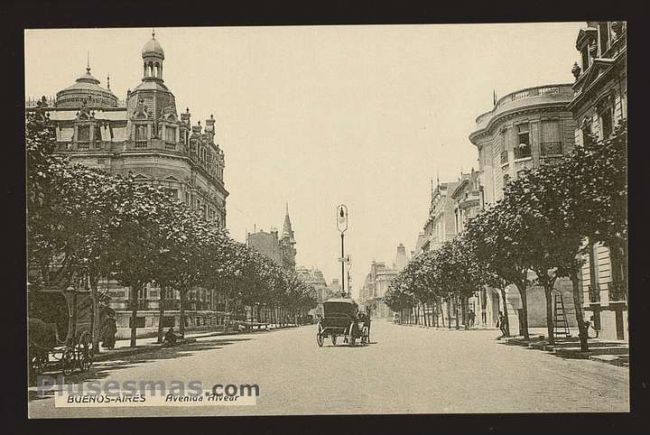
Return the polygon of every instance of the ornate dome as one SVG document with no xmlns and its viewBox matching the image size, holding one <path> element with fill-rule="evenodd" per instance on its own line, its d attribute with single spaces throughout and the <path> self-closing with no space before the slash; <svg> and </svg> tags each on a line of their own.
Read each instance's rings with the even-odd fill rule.
<svg viewBox="0 0 650 435">
<path fill-rule="evenodd" d="M 85 74 L 76 79 L 74 84 L 58 92 L 56 96 L 56 107 L 69 108 L 80 108 L 84 103 L 90 107 L 118 107 L 118 100 L 111 90 L 103 88 L 99 85 L 100 81 L 91 74 L 90 66 L 87 66 Z"/>
<path fill-rule="evenodd" d="M 155 32 L 152 32 L 152 37 L 144 46 L 142 50 L 142 58 L 151 56 L 160 58 L 164 60 L 164 51 L 159 43 L 155 38 Z"/>
</svg>

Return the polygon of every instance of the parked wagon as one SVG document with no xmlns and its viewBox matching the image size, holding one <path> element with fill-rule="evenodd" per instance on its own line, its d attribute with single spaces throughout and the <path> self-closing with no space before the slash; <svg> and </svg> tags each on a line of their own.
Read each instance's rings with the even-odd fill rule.
<svg viewBox="0 0 650 435">
<path fill-rule="evenodd" d="M 99 325 L 93 326 L 93 312 L 92 299 L 89 292 L 83 291 L 52 289 L 43 289 L 28 292 L 28 329 L 29 345 L 28 349 L 31 374 L 37 374 L 53 368 L 58 365 L 64 375 L 69 375 L 76 370 L 85 371 L 89 369 L 93 362 L 94 351 L 92 341 L 92 327 L 99 328 L 110 308 L 105 307 L 100 313 Z"/>
<path fill-rule="evenodd" d="M 338 337 L 343 337 L 343 342 L 348 344 L 354 346 L 358 339 L 363 343 L 367 343 L 369 338 L 366 334 L 370 331 L 365 328 L 363 322 L 359 322 L 359 308 L 357 304 L 354 300 L 347 298 L 336 298 L 327 300 L 323 304 L 323 316 L 318 323 L 317 340 L 318 347 L 322 347 L 326 338 L 330 337 L 332 345 L 336 345 Z"/>
</svg>

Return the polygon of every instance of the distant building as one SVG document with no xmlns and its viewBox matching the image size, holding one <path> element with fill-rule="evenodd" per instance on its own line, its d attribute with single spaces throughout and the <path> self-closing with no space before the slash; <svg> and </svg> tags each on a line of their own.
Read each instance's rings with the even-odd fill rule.
<svg viewBox="0 0 650 435">
<path fill-rule="evenodd" d="M 295 248 L 296 243 L 287 205 L 282 234 L 279 237 L 277 229 L 273 228 L 268 233 L 262 230 L 251 233 L 247 233 L 247 246 L 255 249 L 267 257 L 271 259 L 285 270 L 295 270 L 296 266 L 296 256 L 297 252 Z"/>
<path fill-rule="evenodd" d="M 425 239 L 422 248 L 423 251 L 435 250 L 441 247 L 444 242 L 452 240 L 456 233 L 455 229 L 454 204 L 451 194 L 457 186 L 459 182 L 438 183 L 431 195 L 429 215 L 424 227 L 424 231 Z"/>
<path fill-rule="evenodd" d="M 360 303 L 370 307 L 374 316 L 378 317 L 387 318 L 391 315 L 391 311 L 384 301 L 384 298 L 393 280 L 402 269 L 407 266 L 408 260 L 404 246 L 401 242 L 396 249 L 396 255 L 392 267 L 389 267 L 383 262 L 372 261 L 369 273 L 366 276 L 362 287 L 360 290 Z"/>
<path fill-rule="evenodd" d="M 282 263 L 277 229 L 271 229 L 270 232 L 260 231 L 247 234 L 247 246 L 251 247 L 267 257 L 273 260 L 276 264 L 281 265 Z"/>
<path fill-rule="evenodd" d="M 626 23 L 621 21 L 588 21 L 586 27 L 580 30 L 576 42 L 576 48 L 581 54 L 581 65 L 575 64 L 572 71 L 576 79 L 573 85 L 573 98 L 569 106 L 576 120 L 575 133 L 576 144 L 583 144 L 586 134 L 591 133 L 601 140 L 610 137 L 618 123 L 627 117 L 627 52 Z M 595 328 L 600 329 L 602 337 L 610 339 L 627 339 L 627 271 L 626 252 L 613 250 L 600 244 L 594 244 L 588 251 L 586 261 L 582 270 L 583 301 L 587 319 L 592 316 Z"/>
</svg>

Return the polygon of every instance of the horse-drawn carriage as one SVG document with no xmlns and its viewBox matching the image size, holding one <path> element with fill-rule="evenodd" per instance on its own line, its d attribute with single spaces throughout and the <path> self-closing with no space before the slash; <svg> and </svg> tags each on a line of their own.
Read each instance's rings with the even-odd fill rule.
<svg viewBox="0 0 650 435">
<path fill-rule="evenodd" d="M 93 306 L 90 292 L 86 291 L 42 289 L 28 292 L 28 330 L 29 344 L 28 351 L 31 373 L 37 374 L 46 370 L 52 366 L 58 364 L 64 375 L 70 375 L 76 368 L 84 372 L 92 365 L 94 352 L 92 341 L 92 327 L 99 328 L 110 308 L 106 307 L 100 311 L 100 318 L 99 325 L 93 325 Z"/>
<path fill-rule="evenodd" d="M 323 304 L 323 316 L 318 323 L 317 340 L 318 346 L 322 347 L 326 338 L 330 337 L 332 345 L 336 345 L 338 336 L 343 337 L 343 342 L 353 346 L 358 338 L 362 344 L 369 344 L 369 333 L 370 323 L 368 315 L 360 311 L 359 306 L 352 299 L 346 298 L 336 298 L 327 300 Z"/>
</svg>

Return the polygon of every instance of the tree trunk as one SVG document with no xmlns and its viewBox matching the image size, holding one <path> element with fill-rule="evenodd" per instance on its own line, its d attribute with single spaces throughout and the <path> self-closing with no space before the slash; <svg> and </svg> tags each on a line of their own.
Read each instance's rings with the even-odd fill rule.
<svg viewBox="0 0 650 435">
<path fill-rule="evenodd" d="M 131 320 L 130 343 L 130 347 L 136 347 L 137 327 L 137 322 L 136 322 L 138 310 L 138 301 L 139 291 L 143 285 L 137 284 L 132 286 L 131 287 Z"/>
<path fill-rule="evenodd" d="M 544 286 L 544 290 L 546 302 L 546 322 L 547 328 L 548 340 L 547 340 L 549 344 L 555 344 L 554 330 L 553 317 L 552 292 L 552 290 Z"/>
<path fill-rule="evenodd" d="M 582 306 L 580 283 L 578 279 L 577 272 L 570 274 L 570 279 L 572 283 L 572 290 L 575 313 L 579 331 L 579 335 L 581 351 L 585 352 L 589 350 L 588 341 L 588 334 L 587 327 L 584 320 L 584 316 Z"/>
<path fill-rule="evenodd" d="M 520 323 L 521 327 L 519 332 L 526 340 L 530 339 L 528 328 L 527 313 L 527 288 L 526 281 L 525 279 L 515 284 L 520 294 L 521 298 L 522 305 Z"/>
<path fill-rule="evenodd" d="M 507 303 L 505 288 L 505 287 L 502 288 L 500 288 L 501 298 L 502 298 L 503 312 L 505 327 L 505 337 L 510 337 L 509 321 Z"/>
<path fill-rule="evenodd" d="M 455 324 L 455 328 L 457 331 L 460 327 L 459 320 L 458 299 L 456 296 L 454 299 L 454 306 Z"/>
<path fill-rule="evenodd" d="M 464 325 L 464 329 L 467 330 L 469 329 L 467 314 L 467 306 L 468 302 L 467 298 L 463 296 L 462 298 L 461 296 L 462 310 L 462 320 Z"/>
<path fill-rule="evenodd" d="M 161 284 L 160 289 L 159 305 L 158 334 L 157 343 L 163 343 L 163 334 L 164 336 L 163 325 L 164 314 L 165 306 L 164 308 L 165 300 L 165 287 Z"/>
<path fill-rule="evenodd" d="M 187 290 L 185 289 L 181 289 L 180 294 L 180 319 L 179 332 L 181 337 L 184 338 L 185 332 L 185 308 L 186 304 Z"/>
<path fill-rule="evenodd" d="M 89 277 L 91 291 L 92 313 L 92 324 L 91 328 L 92 338 L 92 346 L 94 354 L 100 354 L 101 329 L 101 324 L 100 309 L 98 295 L 98 279 L 92 279 L 91 281 Z"/>
</svg>

